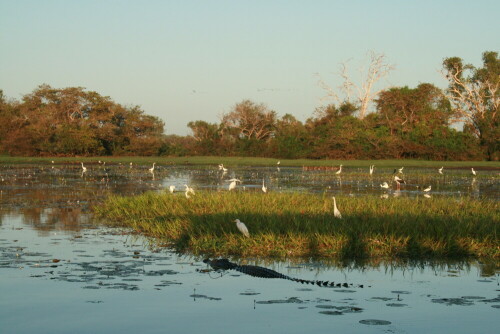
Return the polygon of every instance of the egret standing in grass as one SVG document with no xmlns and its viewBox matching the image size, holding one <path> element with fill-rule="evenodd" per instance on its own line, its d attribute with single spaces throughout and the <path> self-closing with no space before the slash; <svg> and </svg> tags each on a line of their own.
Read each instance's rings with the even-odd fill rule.
<svg viewBox="0 0 500 334">
<path fill-rule="evenodd" d="M 175 189 L 175 185 L 170 185 L 169 189 L 170 193 L 174 193 Z"/>
<path fill-rule="evenodd" d="M 431 186 L 426 187 L 428 188 L 423 189 L 424 192 L 430 192 L 431 190 Z"/>
<path fill-rule="evenodd" d="M 343 167 L 342 163 L 339 167 L 339 170 L 334 174 L 339 175 L 340 175 L 342 171 L 342 165 Z"/>
<path fill-rule="evenodd" d="M 190 193 L 194 195 L 195 194 L 194 189 L 190 187 L 186 184 L 185 185 L 185 194 L 186 198 L 188 198 L 189 200 L 190 196 L 189 195 Z"/>
<path fill-rule="evenodd" d="M 264 193 L 268 192 L 267 191 L 267 187 L 265 185 L 265 181 L 263 178 L 262 188 L 261 188 Z"/>
<path fill-rule="evenodd" d="M 88 170 L 87 169 L 83 164 L 83 162 L 81 162 L 82 169 L 82 173 L 84 173 Z"/>
<path fill-rule="evenodd" d="M 154 161 L 152 168 L 149 169 L 149 172 L 154 173 L 155 166 L 155 162 Z"/>
<path fill-rule="evenodd" d="M 336 201 L 335 197 L 332 197 L 334 204 L 334 217 L 337 218 L 341 219 L 342 217 L 341 213 L 340 212 L 337 207 L 336 202 Z"/>
<path fill-rule="evenodd" d="M 245 224 L 238 219 L 235 219 L 234 222 L 235 222 L 238 229 L 245 237 L 250 237 L 249 232 Z"/>
<path fill-rule="evenodd" d="M 380 187 L 386 189 L 390 188 L 389 187 L 388 183 L 387 182 L 383 182 L 383 184 L 380 184 Z"/>
<path fill-rule="evenodd" d="M 370 165 L 369 170 L 369 174 L 372 175 L 374 171 L 374 167 L 376 167 L 374 165 Z"/>
<path fill-rule="evenodd" d="M 234 178 L 227 181 L 231 181 L 231 183 L 229 185 L 228 190 L 230 191 L 236 188 L 237 181 L 238 182 L 242 183 L 241 182 L 239 179 L 234 179 Z"/>
<path fill-rule="evenodd" d="M 443 174 L 443 168 L 445 167 L 442 167 L 438 169 L 439 174 Z"/>
<path fill-rule="evenodd" d="M 474 168 L 471 168 L 472 175 L 476 176 L 476 170 L 475 172 Z"/>
<path fill-rule="evenodd" d="M 398 169 L 398 172 L 401 174 L 403 174 L 403 171 L 404 167 L 400 167 L 402 168 Z"/>
</svg>

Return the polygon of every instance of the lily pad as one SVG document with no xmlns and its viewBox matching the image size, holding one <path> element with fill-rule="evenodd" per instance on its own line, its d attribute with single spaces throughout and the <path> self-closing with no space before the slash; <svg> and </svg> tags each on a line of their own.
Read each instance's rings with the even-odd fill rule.
<svg viewBox="0 0 500 334">
<path fill-rule="evenodd" d="M 390 321 L 374 319 L 363 319 L 365 320 L 360 320 L 359 323 L 367 325 L 388 325 L 392 323 Z"/>
</svg>

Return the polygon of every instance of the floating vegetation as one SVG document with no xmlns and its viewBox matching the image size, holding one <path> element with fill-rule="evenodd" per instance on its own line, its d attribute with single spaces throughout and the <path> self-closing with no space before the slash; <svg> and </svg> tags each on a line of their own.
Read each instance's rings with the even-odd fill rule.
<svg viewBox="0 0 500 334">
<path fill-rule="evenodd" d="M 393 307 L 404 307 L 408 306 L 407 304 L 399 303 L 390 303 L 386 304 L 386 306 Z"/>
<path fill-rule="evenodd" d="M 430 300 L 434 303 L 444 304 L 448 306 L 456 305 L 459 306 L 470 306 L 475 304 L 470 300 L 462 298 L 437 298 Z"/>
<path fill-rule="evenodd" d="M 95 213 L 111 225 L 128 226 L 142 233 L 159 238 L 161 243 L 170 245 L 181 252 L 191 252 L 195 254 L 282 257 L 321 257 L 342 259 L 383 257 L 390 258 L 424 258 L 469 257 L 500 258 L 500 248 L 497 233 L 500 210 L 498 202 L 491 200 L 437 198 L 430 202 L 424 199 L 400 198 L 389 201 L 375 197 L 337 197 L 337 203 L 343 213 L 342 220 L 333 217 L 333 202 L 330 196 L 298 193 L 214 192 L 198 192 L 189 199 L 171 194 L 149 192 L 142 195 L 130 197 L 112 197 L 95 209 Z M 233 222 L 236 217 L 244 221 L 250 232 L 250 238 L 242 237 Z"/>
<path fill-rule="evenodd" d="M 360 320 L 359 323 L 367 325 L 389 325 L 392 323 L 389 321 L 384 320 L 370 319 L 366 319 L 364 320 Z"/>
<path fill-rule="evenodd" d="M 257 304 L 288 304 L 295 303 L 300 304 L 304 302 L 305 301 L 303 301 L 297 297 L 290 297 L 290 298 L 278 300 L 270 300 L 260 301 L 256 301 Z"/>
<path fill-rule="evenodd" d="M 203 299 L 219 301 L 223 299 L 222 298 L 216 297 L 210 297 L 205 295 L 197 294 L 193 294 L 189 296 L 195 299 Z"/>
</svg>

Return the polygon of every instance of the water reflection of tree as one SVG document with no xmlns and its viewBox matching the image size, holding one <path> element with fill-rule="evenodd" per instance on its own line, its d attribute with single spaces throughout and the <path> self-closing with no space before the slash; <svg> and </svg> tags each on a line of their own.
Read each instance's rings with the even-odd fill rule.
<svg viewBox="0 0 500 334">
<path fill-rule="evenodd" d="M 18 215 L 22 216 L 22 221 L 40 231 L 45 232 L 53 230 L 66 230 L 77 231 L 89 224 L 91 206 L 110 195 L 129 195 L 143 193 L 144 191 L 158 189 L 162 181 L 151 182 L 151 175 L 144 174 L 142 170 L 132 171 L 121 166 L 110 167 L 105 169 L 91 164 L 87 164 L 89 169 L 85 178 L 79 178 L 80 169 L 72 165 L 62 167 L 58 166 L 57 170 L 33 166 L 2 167 L 2 175 L 6 174 L 5 181 L 0 186 L 2 192 L 0 198 L 0 222 L 8 215 L 14 216 Z M 162 175 L 161 170 L 157 174 Z"/>
</svg>

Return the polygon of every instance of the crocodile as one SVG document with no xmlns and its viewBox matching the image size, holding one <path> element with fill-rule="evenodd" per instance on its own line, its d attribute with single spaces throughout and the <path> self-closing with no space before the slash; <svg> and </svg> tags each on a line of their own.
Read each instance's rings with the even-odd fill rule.
<svg viewBox="0 0 500 334">
<path fill-rule="evenodd" d="M 232 262 L 225 258 L 219 259 L 212 259 L 207 258 L 202 261 L 208 264 L 212 269 L 217 271 L 224 270 L 233 270 L 252 276 L 262 278 L 273 278 L 284 279 L 304 284 L 310 284 L 322 287 L 354 287 L 354 284 L 350 283 L 336 283 L 332 281 L 311 280 L 294 278 L 264 267 L 252 265 L 240 265 Z M 365 286 L 361 284 L 355 287 L 363 288 Z"/>
</svg>

